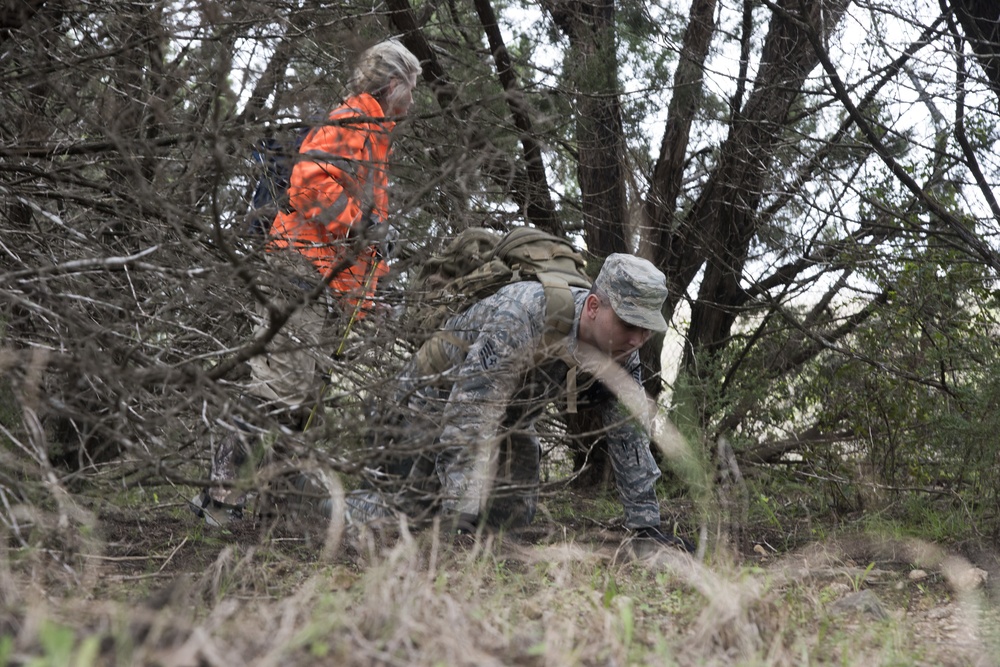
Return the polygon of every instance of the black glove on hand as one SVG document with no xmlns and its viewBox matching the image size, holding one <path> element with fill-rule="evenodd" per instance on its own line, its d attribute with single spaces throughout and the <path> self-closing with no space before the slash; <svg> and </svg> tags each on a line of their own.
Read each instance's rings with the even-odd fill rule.
<svg viewBox="0 0 1000 667">
<path fill-rule="evenodd" d="M 681 536 L 664 534 L 658 527 L 652 526 L 638 528 L 635 532 L 636 537 L 640 539 L 646 539 L 654 541 L 661 545 L 670 546 L 682 549 L 689 553 L 694 553 L 696 549 L 695 545 Z"/>
</svg>

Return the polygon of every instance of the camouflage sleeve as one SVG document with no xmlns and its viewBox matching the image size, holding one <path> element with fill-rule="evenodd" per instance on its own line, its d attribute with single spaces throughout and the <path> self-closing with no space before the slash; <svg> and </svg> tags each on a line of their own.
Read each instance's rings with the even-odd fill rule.
<svg viewBox="0 0 1000 667">
<path fill-rule="evenodd" d="M 602 411 L 602 421 L 607 433 L 608 450 L 616 481 L 617 488 L 624 507 L 625 520 L 624 525 L 631 529 L 660 525 L 659 506 L 654 486 L 661 473 L 651 452 L 649 439 L 644 427 L 637 417 L 631 415 L 619 401 L 609 394 L 609 398 Z M 641 369 L 638 359 L 638 354 L 634 353 L 625 366 L 641 390 Z"/>
<path fill-rule="evenodd" d="M 480 304 L 486 317 L 481 318 L 481 326 L 462 363 L 455 371 L 455 379 L 443 416 L 444 429 L 439 439 L 438 471 L 445 496 L 443 506 L 446 511 L 478 514 L 492 482 L 498 449 L 499 432 L 508 406 L 533 358 L 534 350 L 538 343 L 538 331 L 529 304 L 497 295 Z"/>
</svg>

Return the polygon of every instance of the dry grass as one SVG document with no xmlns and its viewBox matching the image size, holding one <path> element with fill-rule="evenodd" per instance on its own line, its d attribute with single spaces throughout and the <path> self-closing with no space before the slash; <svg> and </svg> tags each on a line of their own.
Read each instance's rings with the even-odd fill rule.
<svg viewBox="0 0 1000 667">
<path fill-rule="evenodd" d="M 551 531 L 457 542 L 431 529 L 412 535 L 407 529 L 357 536 L 331 550 L 323 527 L 251 526 L 226 533 L 210 533 L 172 507 L 141 514 L 117 510 L 94 516 L 82 510 L 60 525 L 58 510 L 42 522 L 37 515 L 22 526 L 21 539 L 6 539 L 0 557 L 0 657 L 14 665 L 585 665 L 782 665 L 827 664 L 988 666 L 998 664 L 997 605 L 969 560 L 931 545 L 862 536 L 814 545 L 794 553 L 745 558 L 740 566 L 711 553 L 706 563 L 683 554 L 620 543 L 621 535 L 609 530 Z M 886 614 L 882 619 L 864 608 L 841 610 L 838 604 L 859 591 L 874 592 Z M 927 578 L 912 581 L 910 571 L 924 568 Z"/>
</svg>

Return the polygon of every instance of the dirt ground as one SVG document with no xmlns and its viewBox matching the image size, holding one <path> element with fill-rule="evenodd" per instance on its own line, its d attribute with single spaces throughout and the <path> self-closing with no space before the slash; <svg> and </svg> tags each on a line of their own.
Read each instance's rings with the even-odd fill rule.
<svg viewBox="0 0 1000 667">
<path fill-rule="evenodd" d="M 988 655 L 1000 624 L 1000 549 L 988 544 L 961 544 L 945 548 L 912 540 L 882 538 L 843 531 L 839 537 L 819 543 L 802 542 L 781 553 L 771 545 L 783 543 L 769 526 L 747 526 L 738 565 L 765 575 L 774 587 L 803 587 L 834 615 L 844 615 L 845 623 L 866 624 L 874 620 L 890 618 L 909 625 L 925 644 L 931 665 L 1000 665 L 1000 656 Z M 99 532 L 104 547 L 99 566 L 99 587 L 109 598 L 158 606 L 157 598 L 169 594 L 172 581 L 202 577 L 219 566 L 220 556 L 227 548 L 267 561 L 267 577 L 252 590 L 237 591 L 240 596 L 276 597 L 294 588 L 323 557 L 323 535 L 297 522 L 247 519 L 223 529 L 208 529 L 175 505 L 148 510 L 106 510 L 99 515 Z M 542 515 L 530 528 L 503 538 L 518 546 L 546 545 L 569 539 L 580 545 L 609 549 L 625 536 L 621 529 L 584 518 L 556 523 Z M 349 572 L 365 565 L 347 550 L 335 558 Z"/>
</svg>

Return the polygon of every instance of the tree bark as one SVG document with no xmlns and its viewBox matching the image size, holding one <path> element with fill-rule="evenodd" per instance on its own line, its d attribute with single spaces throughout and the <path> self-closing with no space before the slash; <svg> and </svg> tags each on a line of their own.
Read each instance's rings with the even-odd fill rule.
<svg viewBox="0 0 1000 667">
<path fill-rule="evenodd" d="M 625 144 L 621 112 L 614 0 L 562 1 L 553 0 L 545 4 L 554 20 L 570 41 L 569 57 L 565 61 L 566 72 L 574 91 L 577 110 L 576 137 L 578 154 L 577 172 L 580 189 L 585 238 L 589 253 L 600 262 L 609 254 L 631 252 L 627 220 L 627 195 L 624 162 Z"/>
<path fill-rule="evenodd" d="M 750 243 L 758 229 L 758 210 L 766 178 L 792 103 L 801 89 L 806 76 L 820 61 L 799 21 L 803 21 L 826 36 L 835 29 L 848 3 L 844 0 L 833 3 L 809 3 L 806 14 L 798 14 L 800 2 L 785 0 L 780 4 L 795 15 L 796 20 L 777 12 L 772 17 L 755 86 L 744 109 L 735 115 L 729 136 L 721 147 L 718 164 L 684 221 L 668 231 L 663 243 L 658 246 L 660 265 L 665 267 L 671 292 L 675 298 L 684 291 L 704 265 L 704 271 L 687 338 L 683 367 L 696 375 L 702 374 L 695 358 L 703 352 L 712 356 L 725 345 L 744 297 L 740 283 Z"/>
<path fill-rule="evenodd" d="M 499 78 L 515 125 L 520 135 L 526 169 L 525 216 L 539 226 L 550 229 L 558 226 L 544 165 L 541 146 L 535 137 L 530 112 L 518 84 L 510 57 L 502 37 L 494 10 L 489 0 L 473 0 L 489 44 Z"/>
<path fill-rule="evenodd" d="M 673 93 L 668 108 L 668 114 L 659 156 L 653 170 L 650 187 L 643 210 L 645 221 L 640 253 L 658 265 L 664 264 L 667 257 L 666 249 L 675 224 L 677 203 L 681 190 L 684 167 L 693 119 L 702 102 L 704 67 L 715 28 L 714 19 L 717 0 L 693 0 L 673 83 Z M 672 294 L 668 308 L 671 313 L 676 304 L 676 295 Z"/>
<path fill-rule="evenodd" d="M 954 11 L 964 32 L 964 37 L 969 43 L 988 80 L 990 86 L 1000 101 L 1000 4 L 994 0 L 948 0 L 949 5 Z"/>
</svg>

